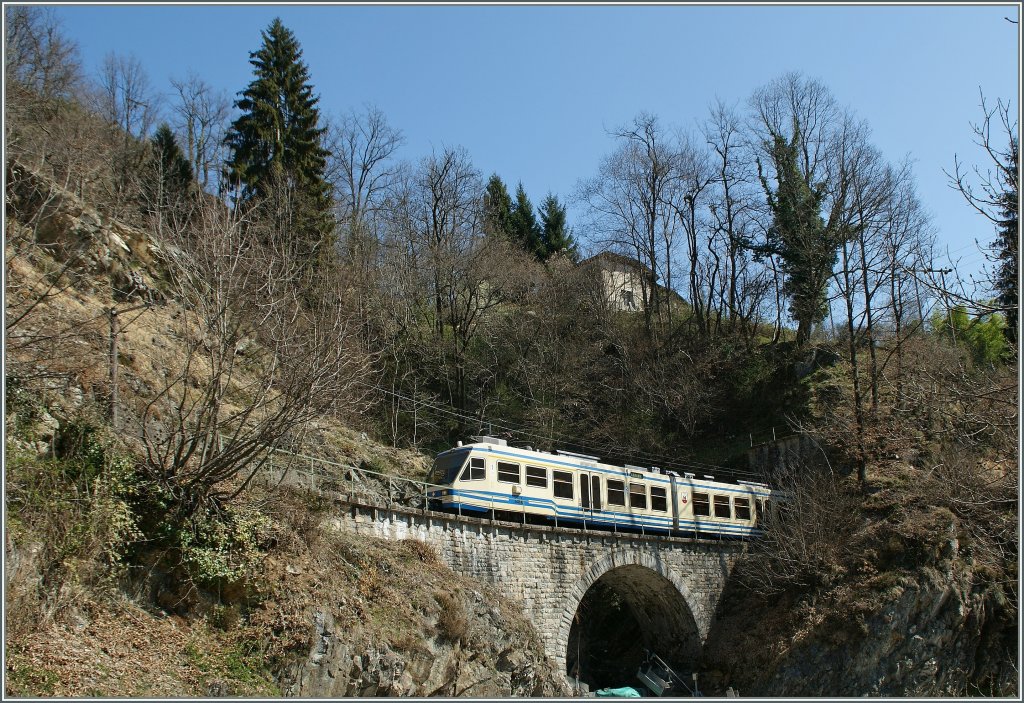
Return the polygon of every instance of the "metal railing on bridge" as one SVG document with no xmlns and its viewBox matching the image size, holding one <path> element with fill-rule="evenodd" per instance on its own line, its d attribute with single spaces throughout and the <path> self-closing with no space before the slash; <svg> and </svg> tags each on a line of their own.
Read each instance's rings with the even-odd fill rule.
<svg viewBox="0 0 1024 703">
<path fill-rule="evenodd" d="M 399 507 L 418 510 L 431 510 L 430 492 L 450 489 L 450 486 L 430 483 L 411 478 L 393 475 L 364 468 L 280 449 L 272 449 L 270 458 L 262 469 L 266 483 L 273 486 L 285 485 L 302 487 L 319 494 L 327 493 L 347 496 L 351 500 L 361 500 L 372 504 L 382 502 L 389 507 Z M 488 499 L 489 509 L 493 515 L 496 505 L 494 499 Z M 457 514 L 463 516 L 462 508 L 459 504 Z"/>
<path fill-rule="evenodd" d="M 313 493 L 343 495 L 350 500 L 363 501 L 369 504 L 385 503 L 387 507 L 397 507 L 423 511 L 432 509 L 430 493 L 434 491 L 449 490 L 450 486 L 430 483 L 411 478 L 387 474 L 360 467 L 280 449 L 272 449 L 270 458 L 262 468 L 264 483 L 275 487 L 285 485 L 306 488 Z M 479 510 L 464 513 L 461 504 L 457 504 L 455 513 L 460 517 L 472 517 L 508 515 L 510 523 L 514 518 L 523 525 L 527 525 L 528 515 L 524 506 L 522 511 L 508 510 L 508 504 L 479 496 L 476 501 L 487 501 L 486 513 Z M 560 525 L 556 514 L 553 520 L 554 527 L 581 527 L 578 521 Z M 584 530 L 594 528 L 584 516 L 581 523 Z M 611 533 L 619 533 L 618 525 L 612 525 Z M 647 531 L 640 525 L 640 535 L 646 535 Z M 663 535 L 651 533 L 659 538 Z"/>
</svg>

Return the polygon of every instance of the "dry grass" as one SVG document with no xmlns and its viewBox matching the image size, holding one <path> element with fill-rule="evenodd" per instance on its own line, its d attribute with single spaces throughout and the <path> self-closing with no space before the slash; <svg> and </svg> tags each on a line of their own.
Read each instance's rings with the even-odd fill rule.
<svg viewBox="0 0 1024 703">
<path fill-rule="evenodd" d="M 244 655 L 245 643 L 241 637 L 207 628 L 202 621 L 190 622 L 176 616 L 156 615 L 127 600 L 111 599 L 100 603 L 86 600 L 77 618 L 43 627 L 28 636 L 6 643 L 6 696 L 17 696 L 165 698 L 210 696 L 212 692 L 237 696 L 277 696 L 279 692 L 267 673 L 260 671 L 261 658 Z"/>
<path fill-rule="evenodd" d="M 461 644 L 467 641 L 469 633 L 469 621 L 464 603 L 458 595 L 445 591 L 440 591 L 434 595 L 440 608 L 436 625 L 438 635 L 453 644 Z"/>
</svg>

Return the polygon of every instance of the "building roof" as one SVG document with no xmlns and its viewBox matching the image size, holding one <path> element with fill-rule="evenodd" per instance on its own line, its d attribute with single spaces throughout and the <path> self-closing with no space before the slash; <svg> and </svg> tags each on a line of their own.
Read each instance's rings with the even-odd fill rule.
<svg viewBox="0 0 1024 703">
<path fill-rule="evenodd" d="M 595 265 L 599 266 L 605 263 L 612 263 L 636 269 L 649 274 L 651 269 L 634 258 L 621 254 L 609 251 L 603 251 L 580 262 L 580 266 L 589 265 Z"/>
</svg>

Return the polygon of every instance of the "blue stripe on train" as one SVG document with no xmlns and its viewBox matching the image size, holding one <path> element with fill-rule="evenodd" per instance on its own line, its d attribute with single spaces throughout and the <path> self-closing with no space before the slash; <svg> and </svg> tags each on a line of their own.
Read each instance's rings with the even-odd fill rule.
<svg viewBox="0 0 1024 703">
<path fill-rule="evenodd" d="M 673 530 L 671 517 L 662 518 L 655 516 L 637 516 L 632 514 L 615 512 L 606 510 L 598 513 L 590 513 L 576 506 L 566 506 L 560 505 L 549 499 L 515 496 L 483 491 L 472 491 L 448 489 L 442 500 L 448 501 L 448 507 L 483 513 L 496 506 L 524 506 L 543 508 L 553 511 L 558 519 L 578 523 L 588 523 L 618 526 L 640 527 L 664 531 Z M 702 523 L 691 520 L 680 520 L 678 530 L 744 536 L 760 535 L 761 530 L 747 526 L 716 523 Z M 483 506 L 451 500 L 458 497 L 470 500 L 488 501 L 489 505 Z"/>
</svg>

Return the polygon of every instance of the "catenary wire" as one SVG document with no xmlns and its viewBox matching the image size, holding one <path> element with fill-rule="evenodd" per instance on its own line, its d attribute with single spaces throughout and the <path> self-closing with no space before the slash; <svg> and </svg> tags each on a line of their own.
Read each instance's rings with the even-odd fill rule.
<svg viewBox="0 0 1024 703">
<path fill-rule="evenodd" d="M 542 434 L 515 427 L 503 420 L 488 420 L 473 416 L 420 399 L 415 399 L 400 393 L 373 384 L 361 383 L 366 387 L 411 403 L 418 407 L 428 408 L 443 415 L 488 426 L 491 432 L 495 429 L 521 437 L 543 440 L 553 444 L 557 442 L 573 447 L 590 448 L 622 457 L 654 463 L 661 467 L 690 469 L 704 471 L 717 471 L 745 477 L 759 477 L 758 473 L 745 470 L 700 462 L 674 459 L 665 456 L 629 450 L 602 443 L 580 444 L 577 440 L 560 435 Z"/>
</svg>

